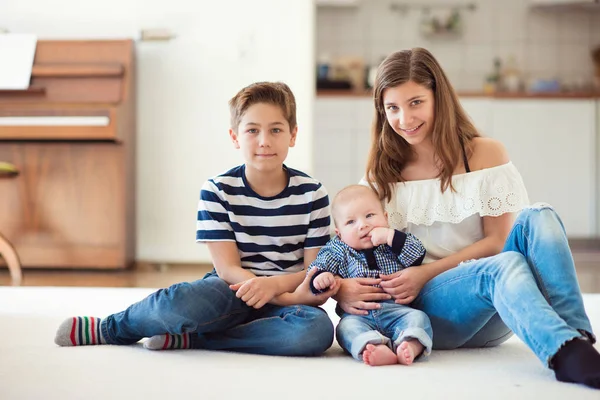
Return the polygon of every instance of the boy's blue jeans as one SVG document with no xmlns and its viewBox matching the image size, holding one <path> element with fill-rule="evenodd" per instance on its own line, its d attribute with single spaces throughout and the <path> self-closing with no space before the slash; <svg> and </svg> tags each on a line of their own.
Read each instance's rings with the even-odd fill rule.
<svg viewBox="0 0 600 400">
<path fill-rule="evenodd" d="M 376 310 L 370 310 L 368 315 L 363 316 L 344 313 L 336 329 L 336 338 L 341 347 L 358 360 L 362 360 L 362 353 L 368 344 L 378 345 L 383 343 L 395 352 L 400 343 L 416 338 L 424 347 L 423 355 L 429 355 L 432 347 L 432 331 L 429 319 L 425 313 L 407 306 L 396 304 L 392 300 L 388 301 L 380 302 L 381 308 Z"/>
<path fill-rule="evenodd" d="M 200 280 L 188 283 L 179 283 L 158 291 L 123 311 L 109 316 L 102 321 L 101 330 L 108 343 L 125 345 L 134 343 L 145 337 L 168 333 L 173 334 L 191 333 L 191 347 L 215 350 L 226 350 L 267 355 L 312 356 L 319 355 L 329 348 L 333 341 L 334 330 L 331 320 L 321 308 L 302 305 L 281 307 L 268 304 L 257 310 L 248 306 L 241 300 L 237 298 L 227 283 L 218 277 L 214 271 Z"/>
<path fill-rule="evenodd" d="M 429 315 L 434 333 L 433 349 L 451 349 L 461 347 L 482 347 L 498 345 L 508 339 L 514 333 L 527 344 L 545 365 L 551 366 L 551 359 L 565 342 L 584 335 L 596 342 L 585 310 L 563 224 L 556 213 L 548 206 L 543 205 L 525 209 L 519 214 L 506 242 L 503 252 L 495 256 L 466 262 L 433 278 L 423 288 L 411 305 Z"/>
</svg>

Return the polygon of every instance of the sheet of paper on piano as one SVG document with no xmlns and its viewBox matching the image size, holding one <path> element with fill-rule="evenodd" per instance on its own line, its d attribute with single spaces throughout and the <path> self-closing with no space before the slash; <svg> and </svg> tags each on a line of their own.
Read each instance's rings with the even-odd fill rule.
<svg viewBox="0 0 600 400">
<path fill-rule="evenodd" d="M 0 37 L 0 90 L 23 90 L 29 87 L 37 40 L 36 35 L 32 34 L 2 33 Z"/>
</svg>

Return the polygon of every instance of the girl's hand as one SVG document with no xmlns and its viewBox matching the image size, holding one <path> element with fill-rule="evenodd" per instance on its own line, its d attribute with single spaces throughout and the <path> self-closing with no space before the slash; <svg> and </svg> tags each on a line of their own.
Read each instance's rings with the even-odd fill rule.
<svg viewBox="0 0 600 400">
<path fill-rule="evenodd" d="M 278 286 L 276 281 L 266 277 L 256 277 L 236 284 L 230 285 L 230 289 L 236 291 L 236 296 L 246 303 L 249 306 L 258 309 L 262 307 L 273 299 L 278 293 Z"/>
<path fill-rule="evenodd" d="M 384 291 L 392 296 L 397 304 L 409 304 L 415 299 L 424 285 L 428 282 L 430 278 L 427 270 L 421 267 L 410 267 L 390 275 L 382 275 L 380 276 L 382 280 L 381 285 Z"/>
<path fill-rule="evenodd" d="M 382 288 L 372 286 L 380 284 L 381 279 L 369 278 L 350 278 L 346 279 L 336 279 L 340 284 L 339 290 L 335 298 L 342 309 L 347 313 L 359 315 L 367 315 L 369 310 L 377 309 L 381 306 L 375 301 L 382 300 L 390 300 L 392 296 L 384 292 Z"/>
</svg>

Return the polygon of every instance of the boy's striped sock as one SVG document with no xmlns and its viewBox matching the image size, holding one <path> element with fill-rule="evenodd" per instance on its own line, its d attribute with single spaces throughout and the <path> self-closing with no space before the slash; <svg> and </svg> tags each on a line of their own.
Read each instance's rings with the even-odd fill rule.
<svg viewBox="0 0 600 400">
<path fill-rule="evenodd" d="M 78 317 L 73 317 L 66 320 L 60 325 L 56 333 L 55 339 L 55 343 L 60 346 L 70 346 L 91 345 L 106 344 L 106 341 L 101 332 L 100 326 L 102 318 L 83 316 Z"/>
<path fill-rule="evenodd" d="M 146 349 L 155 350 L 183 349 L 191 349 L 190 336 L 189 332 L 184 334 L 178 335 L 166 334 L 153 336 L 147 340 L 143 344 Z"/>
</svg>

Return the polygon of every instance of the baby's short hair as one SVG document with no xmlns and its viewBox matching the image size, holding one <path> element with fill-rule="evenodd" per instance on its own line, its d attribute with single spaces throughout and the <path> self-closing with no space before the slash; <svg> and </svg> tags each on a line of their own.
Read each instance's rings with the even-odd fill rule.
<svg viewBox="0 0 600 400">
<path fill-rule="evenodd" d="M 345 187 L 338 192 L 335 196 L 332 202 L 331 207 L 331 214 L 333 218 L 334 224 L 337 228 L 337 218 L 336 211 L 340 205 L 346 203 L 350 199 L 356 198 L 362 194 L 371 195 L 380 203 L 382 210 L 386 210 L 383 201 L 379 199 L 378 195 L 371 187 L 363 185 L 357 184 L 353 184 Z"/>
<path fill-rule="evenodd" d="M 294 95 L 289 86 L 281 82 L 256 82 L 242 89 L 229 101 L 231 122 L 231 129 L 236 131 L 244 114 L 249 107 L 258 103 L 266 103 L 275 105 L 280 107 L 291 129 L 295 128 L 297 124 L 296 115 L 296 103 Z"/>
</svg>

